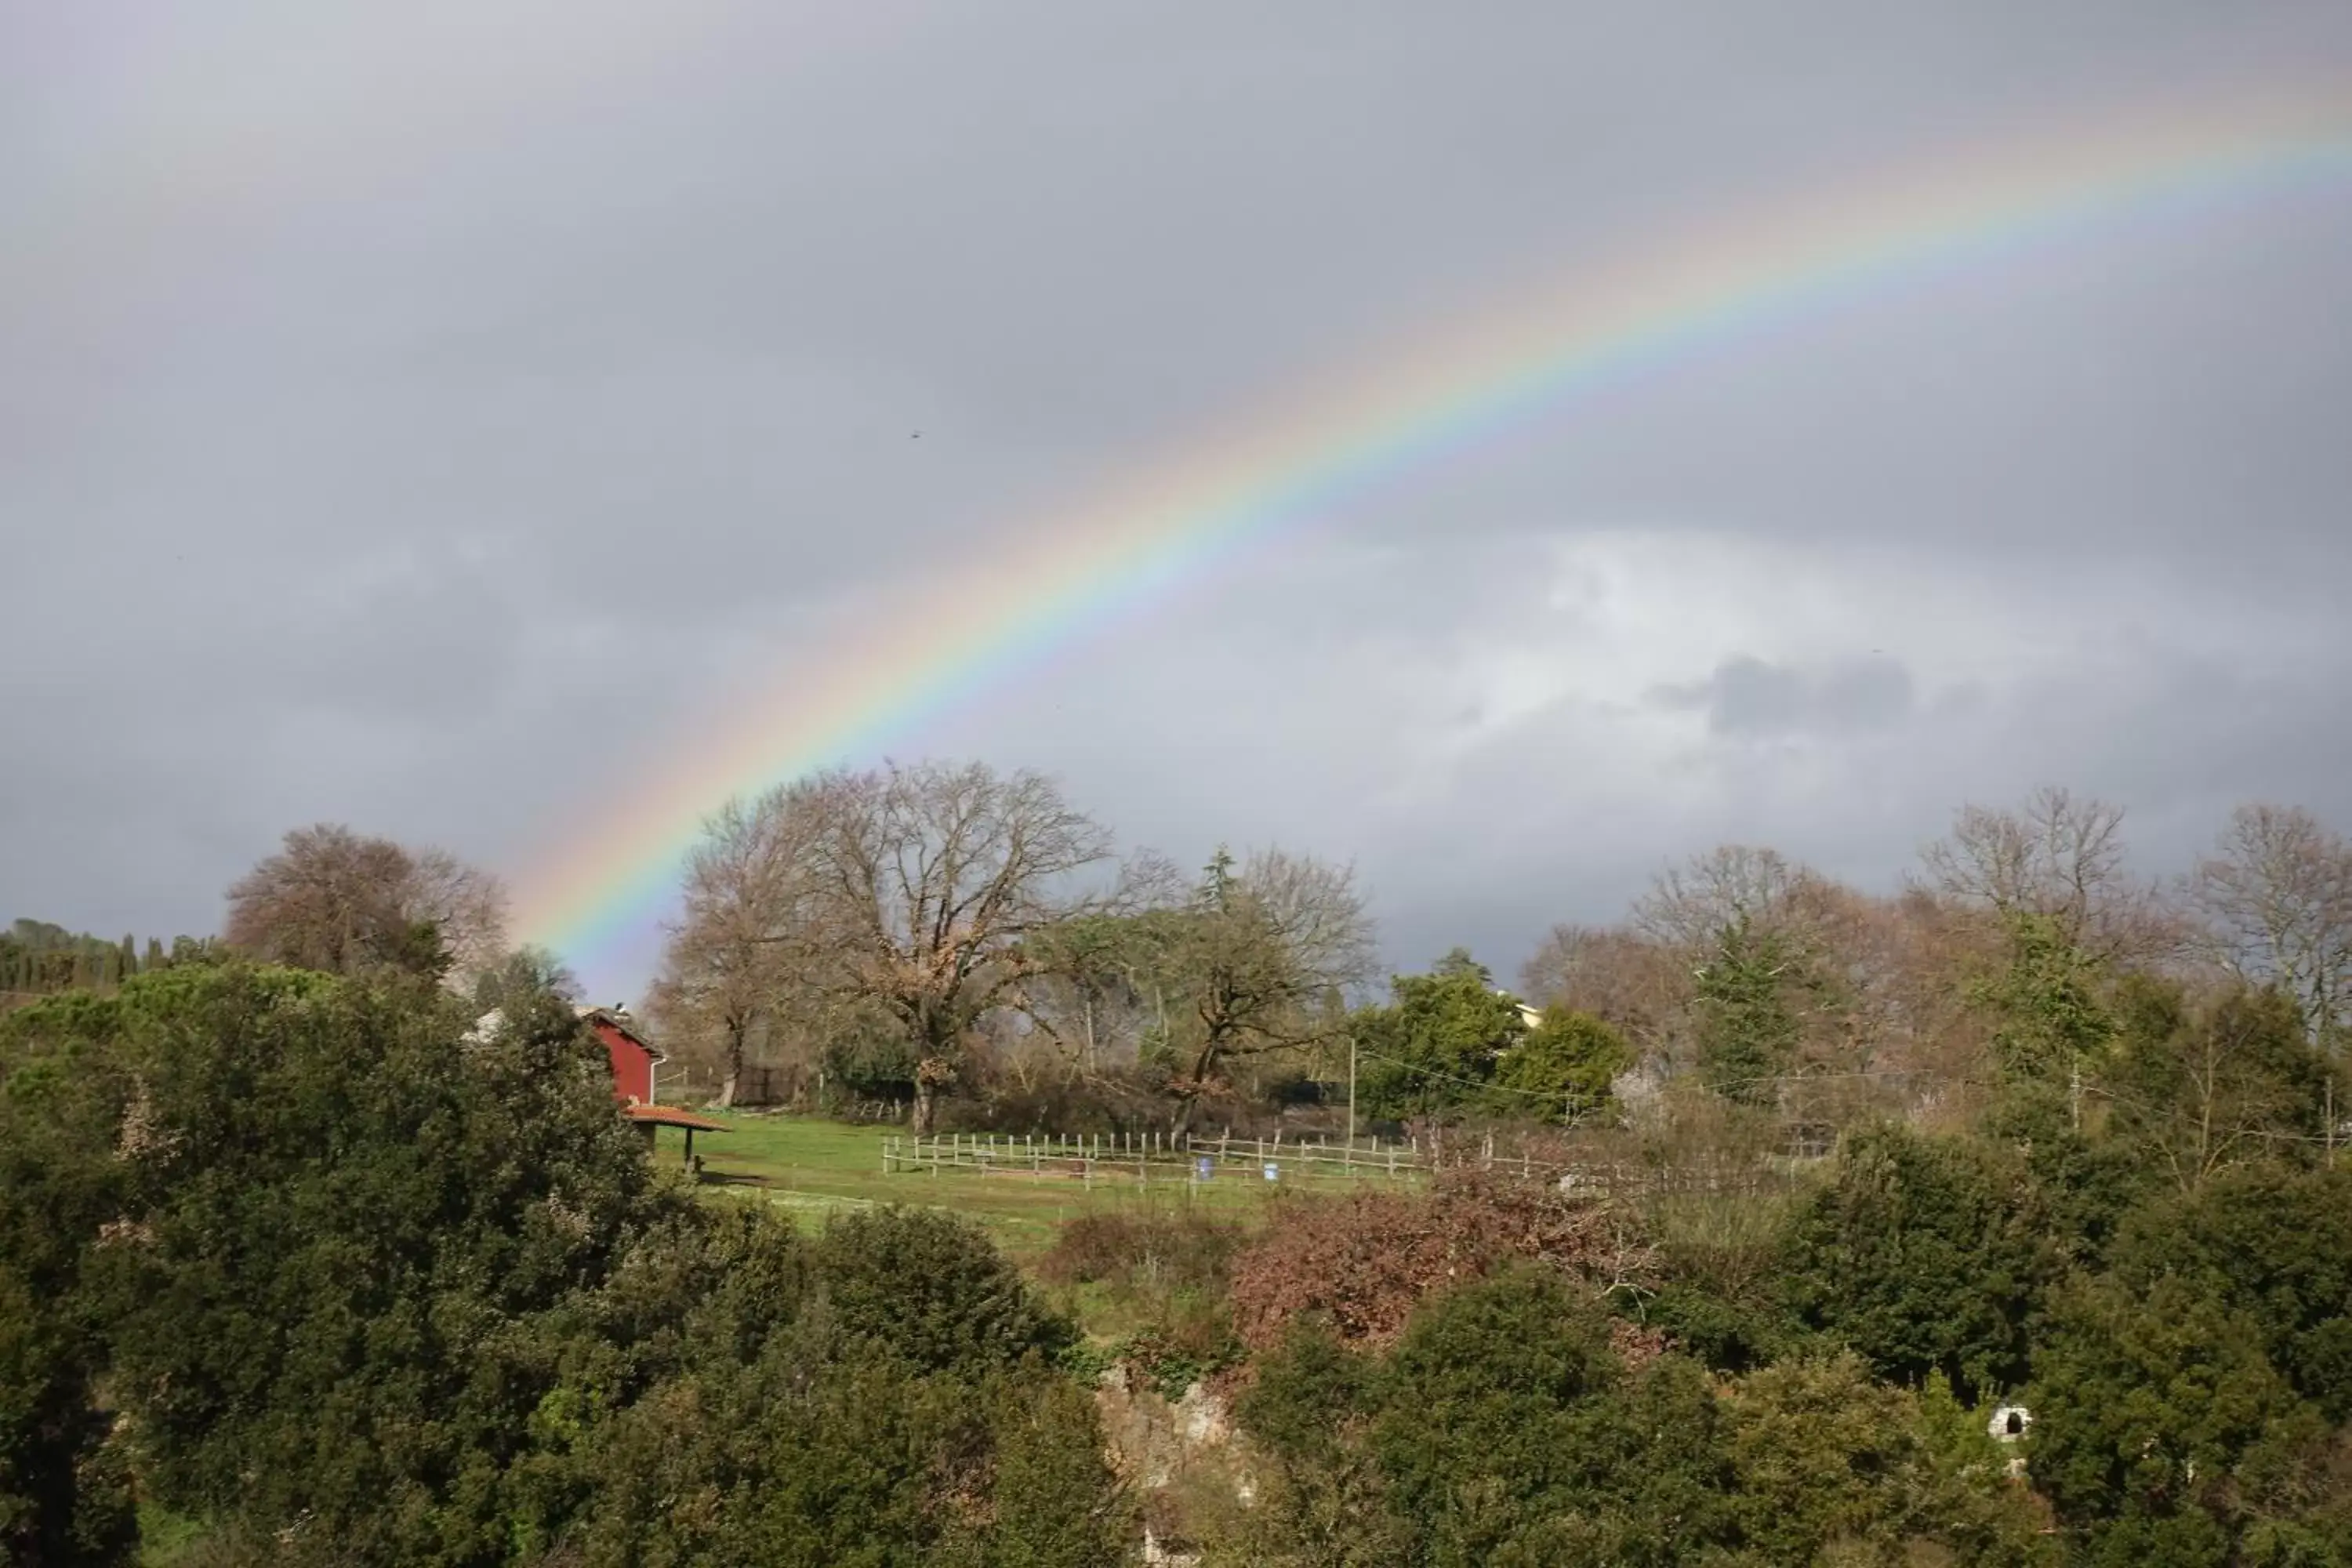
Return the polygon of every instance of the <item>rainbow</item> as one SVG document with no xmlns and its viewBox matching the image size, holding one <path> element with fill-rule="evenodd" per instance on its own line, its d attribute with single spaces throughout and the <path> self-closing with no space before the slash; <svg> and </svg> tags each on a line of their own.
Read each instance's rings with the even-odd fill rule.
<svg viewBox="0 0 2352 1568">
<path fill-rule="evenodd" d="M 1696 354 L 1749 342 L 1790 321 L 2085 232 L 2108 234 L 2346 182 L 2352 174 L 2352 95 L 2332 82 L 2325 91 L 2280 91 L 2047 135 L 1899 172 L 1862 188 L 1787 201 L 1643 247 L 1335 379 L 1330 389 L 1252 418 L 1134 483 L 998 543 L 893 600 L 887 625 L 848 630 L 635 791 L 614 802 L 518 884 L 517 928 L 580 963 L 609 960 L 622 942 L 648 938 L 707 813 L 732 794 L 760 790 L 832 763 L 877 752 L 944 710 L 1287 528 L 1332 516 L 1354 499 L 1560 405 Z"/>
</svg>

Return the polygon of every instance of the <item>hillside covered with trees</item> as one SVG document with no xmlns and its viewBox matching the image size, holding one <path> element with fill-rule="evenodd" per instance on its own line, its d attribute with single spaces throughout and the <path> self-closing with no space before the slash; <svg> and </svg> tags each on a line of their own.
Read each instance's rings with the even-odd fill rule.
<svg viewBox="0 0 2352 1568">
<path fill-rule="evenodd" d="M 557 959 L 509 944 L 496 880 L 449 858 L 326 826 L 299 831 L 232 889 L 222 937 L 145 951 L 21 921 L 0 953 L 28 984 L 0 1022 L 0 1550 L 18 1563 L 1123 1563 L 1151 1548 L 1214 1564 L 2352 1564 L 2351 846 L 2301 811 L 2246 806 L 2184 877 L 2137 871 L 2116 808 L 2051 789 L 2011 809 L 1964 809 L 1901 889 L 1867 894 L 1753 847 L 1706 851 L 1663 876 L 1619 925 L 1553 931 L 1510 994 L 1467 952 L 1390 976 L 1350 870 L 1276 849 L 1210 854 L 1198 872 L 1131 853 L 1039 776 L 931 764 L 820 775 L 716 814 L 689 866 L 652 1025 L 710 1094 L 1007 1132 L 1258 1125 L 1346 1134 L 1348 1074 L 1361 1121 L 1422 1139 L 1427 1178 L 1232 1206 L 1100 1206 L 1016 1259 L 964 1218 L 929 1207 L 854 1206 L 797 1229 L 763 1188 L 688 1181 L 625 1124 Z"/>
</svg>

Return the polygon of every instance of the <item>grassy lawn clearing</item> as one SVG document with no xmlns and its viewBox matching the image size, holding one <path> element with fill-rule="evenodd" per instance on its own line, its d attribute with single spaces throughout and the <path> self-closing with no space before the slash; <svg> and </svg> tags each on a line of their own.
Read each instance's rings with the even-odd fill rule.
<svg viewBox="0 0 2352 1568">
<path fill-rule="evenodd" d="M 1114 1175 L 1100 1168 L 1090 1184 L 1063 1172 L 985 1173 L 961 1171 L 884 1173 L 884 1142 L 904 1130 L 771 1113 L 709 1113 L 730 1131 L 698 1137 L 696 1147 L 712 1190 L 761 1196 L 812 1226 L 840 1208 L 880 1203 L 947 1208 L 968 1215 L 985 1227 L 1009 1255 L 1025 1261 L 1048 1248 L 1061 1222 L 1086 1213 L 1121 1208 L 1203 1205 L 1223 1212 L 1255 1214 L 1278 1189 L 1344 1192 L 1351 1184 L 1337 1174 L 1303 1177 L 1286 1169 L 1281 1189 L 1234 1167 L 1223 1169 L 1208 1183 L 1154 1179 L 1148 1187 L 1132 1173 Z M 673 1165 L 681 1156 L 681 1139 L 667 1130 L 658 1135 L 657 1158 Z"/>
</svg>

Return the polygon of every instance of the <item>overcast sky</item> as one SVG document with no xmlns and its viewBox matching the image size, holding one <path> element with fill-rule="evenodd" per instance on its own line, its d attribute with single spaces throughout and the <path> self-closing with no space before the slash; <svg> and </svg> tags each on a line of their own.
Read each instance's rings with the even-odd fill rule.
<svg viewBox="0 0 2352 1568">
<path fill-rule="evenodd" d="M 215 930 L 224 887 L 294 825 L 337 819 L 520 874 L 660 760 L 728 721 L 719 692 L 824 672 L 803 627 L 935 581 L 1055 509 L 1183 453 L 1222 420 L 1674 226 L 1875 174 L 2041 121 L 2325 77 L 2352 83 L 2352 8 L 2336 0 L 1696 4 L 856 0 L 404 0 L 401 5 L 0 0 L 0 913 L 140 934 Z M 2186 858 L 2242 799 L 2300 803 L 2352 829 L 2352 177 L 2162 226 L 2103 231 L 1887 291 L 1559 408 L 1205 577 L 890 748 L 1046 769 L 1133 845 L 1198 863 L 1219 838 L 1354 859 L 1401 966 L 1465 942 L 1507 975 L 1553 921 L 1610 919 L 1663 864 L 1724 840 L 1768 842 L 1868 887 L 1887 888 L 1958 806 L 2059 781 L 2124 802 L 2151 866 Z M 599 997 L 640 994 L 644 945 L 583 963 Z"/>
</svg>

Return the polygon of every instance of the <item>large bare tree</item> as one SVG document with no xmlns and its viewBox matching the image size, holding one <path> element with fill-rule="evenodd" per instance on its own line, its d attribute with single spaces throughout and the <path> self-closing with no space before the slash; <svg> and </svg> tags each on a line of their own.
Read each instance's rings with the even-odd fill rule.
<svg viewBox="0 0 2352 1568">
<path fill-rule="evenodd" d="M 1027 771 L 1003 775 L 982 764 L 890 764 L 868 772 L 829 771 L 781 788 L 715 818 L 688 876 L 688 908 L 672 941 L 666 989 L 724 1028 L 743 1027 L 762 1009 L 819 1011 L 845 1005 L 877 1010 L 891 1018 L 915 1056 L 915 1127 L 929 1131 L 938 1091 L 956 1078 L 968 1040 L 991 1011 L 1012 1001 L 1029 966 L 1024 942 L 1090 906 L 1078 877 L 1109 855 L 1109 835 L 1067 802 L 1053 780 Z"/>
<path fill-rule="evenodd" d="M 2050 784 L 2034 790 L 2017 808 L 2000 809 L 1970 805 L 1958 811 L 1950 832 L 1921 851 L 1926 885 L 1947 898 L 2002 915 L 2032 914 L 2051 917 L 2069 942 L 2101 961 L 2154 962 L 2170 955 L 2179 947 L 2179 925 L 2164 907 L 2154 886 L 2131 871 L 2122 828 L 2126 815 L 2123 807 Z"/>
<path fill-rule="evenodd" d="M 1741 923 L 1790 934 L 1789 927 L 1803 907 L 1804 896 L 1816 875 L 1770 848 L 1744 845 L 1724 845 L 1663 872 L 1633 907 L 1633 927 L 1645 936 L 1688 952 L 1711 950 L 1725 929 Z"/>
<path fill-rule="evenodd" d="M 847 983 L 881 1004 L 900 1022 L 917 1053 L 915 1127 L 928 1131 L 937 1091 L 955 1078 L 969 1033 L 989 1011 L 1009 998 L 1024 973 L 1024 940 L 1068 918 L 1088 901 L 1074 878 L 1110 855 L 1109 834 L 1066 802 L 1054 781 L 1030 771 L 1003 775 L 974 764 L 898 766 L 840 783 L 833 795 L 837 826 L 821 839 L 818 870 L 822 896 L 837 912 L 831 925 Z"/>
<path fill-rule="evenodd" d="M 751 801 L 731 800 L 705 820 L 703 837 L 690 854 L 685 873 L 681 918 L 670 928 L 662 970 L 654 984 L 648 1007 L 664 1036 L 688 1053 L 708 1055 L 719 1072 L 719 1104 L 733 1105 L 741 1090 L 747 1056 L 755 1034 L 782 1035 L 788 1019 L 804 1012 L 825 954 L 825 927 L 814 874 L 820 838 L 831 823 L 824 785 L 796 783 Z"/>
<path fill-rule="evenodd" d="M 2303 809 L 2255 804 L 2237 809 L 2212 855 L 2200 861 L 2189 879 L 2189 896 L 2205 921 L 2209 949 L 2231 972 L 2255 984 L 2275 984 L 2295 999 L 2315 1038 L 2332 1049 L 2340 1048 L 2352 1020 L 2352 844 Z"/>
<path fill-rule="evenodd" d="M 1533 1003 L 1545 1009 L 1562 1007 L 1596 1016 L 1620 1031 L 1647 1062 L 1663 1063 L 1670 1055 L 1692 994 L 1692 966 L 1685 955 L 1664 942 L 1627 927 L 1596 927 L 1568 923 L 1555 926 L 1521 969 L 1521 989 Z"/>
<path fill-rule="evenodd" d="M 386 838 L 362 836 L 341 825 L 320 824 L 288 832 L 278 851 L 260 862 L 229 889 L 225 939 L 231 948 L 273 962 L 343 973 L 391 967 L 465 978 L 497 963 L 505 952 L 506 893 L 498 879 L 436 848 L 412 850 Z"/>
<path fill-rule="evenodd" d="M 441 849 L 426 847 L 413 850 L 409 901 L 412 909 L 438 932 L 451 958 L 453 975 L 467 978 L 496 968 L 509 956 L 507 921 L 508 893 L 502 879 Z"/>
</svg>

